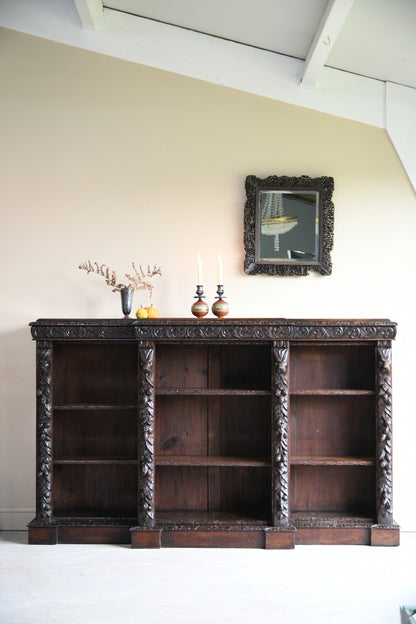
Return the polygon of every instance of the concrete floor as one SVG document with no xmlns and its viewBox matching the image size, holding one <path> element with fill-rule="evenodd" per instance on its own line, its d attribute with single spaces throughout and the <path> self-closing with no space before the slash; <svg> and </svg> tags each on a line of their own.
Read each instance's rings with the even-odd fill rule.
<svg viewBox="0 0 416 624">
<path fill-rule="evenodd" d="M 244 624 L 248 623 L 307 624 L 400 624 L 399 606 L 405 604 L 416 604 L 416 533 L 402 533 L 400 547 L 386 548 L 359 546 L 298 546 L 292 551 L 274 551 L 230 549 L 185 549 L 133 550 L 126 546 L 88 545 L 27 546 L 27 533 L 2 531 L 0 537 L 0 624 Z"/>
</svg>

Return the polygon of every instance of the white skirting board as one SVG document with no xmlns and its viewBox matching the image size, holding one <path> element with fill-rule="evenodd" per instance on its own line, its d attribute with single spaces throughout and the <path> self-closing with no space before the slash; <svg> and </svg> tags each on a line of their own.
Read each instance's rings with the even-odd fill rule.
<svg viewBox="0 0 416 624">
<path fill-rule="evenodd" d="M 0 509 L 0 530 L 26 530 L 28 523 L 35 517 L 36 513 L 34 509 L 30 508 L 6 508 Z"/>
</svg>

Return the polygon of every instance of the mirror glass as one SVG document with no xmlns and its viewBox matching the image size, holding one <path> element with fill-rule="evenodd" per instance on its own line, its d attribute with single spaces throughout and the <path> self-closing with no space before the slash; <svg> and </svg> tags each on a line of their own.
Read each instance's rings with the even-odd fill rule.
<svg viewBox="0 0 416 624">
<path fill-rule="evenodd" d="M 319 195 L 317 191 L 290 191 L 260 190 L 258 194 L 257 219 L 257 227 L 258 241 L 256 247 L 256 261 L 269 263 L 278 261 L 293 262 L 306 259 L 309 263 L 317 262 L 319 250 Z"/>
</svg>

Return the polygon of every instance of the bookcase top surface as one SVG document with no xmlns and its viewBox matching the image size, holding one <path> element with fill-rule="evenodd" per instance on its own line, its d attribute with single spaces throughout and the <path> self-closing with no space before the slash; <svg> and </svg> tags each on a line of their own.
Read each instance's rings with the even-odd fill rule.
<svg viewBox="0 0 416 624">
<path fill-rule="evenodd" d="M 296 319 L 274 318 L 237 318 L 221 319 L 165 318 L 136 320 L 137 319 L 40 319 L 30 323 L 32 337 L 36 340 L 63 340 L 86 339 L 111 340 L 184 340 L 188 339 L 201 340 L 265 340 L 393 340 L 396 336 L 397 324 L 389 319 Z"/>
</svg>

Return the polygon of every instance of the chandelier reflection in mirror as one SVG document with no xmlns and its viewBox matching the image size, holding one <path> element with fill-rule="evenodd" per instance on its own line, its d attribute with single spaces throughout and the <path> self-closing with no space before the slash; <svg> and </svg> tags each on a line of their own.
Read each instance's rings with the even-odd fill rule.
<svg viewBox="0 0 416 624">
<path fill-rule="evenodd" d="M 282 193 L 269 191 L 260 193 L 261 232 L 261 235 L 269 236 L 273 236 L 274 240 L 274 252 L 280 252 L 279 236 L 288 232 L 298 225 L 298 220 L 296 216 L 288 216 L 284 215 L 283 201 L 283 197 Z"/>
</svg>

